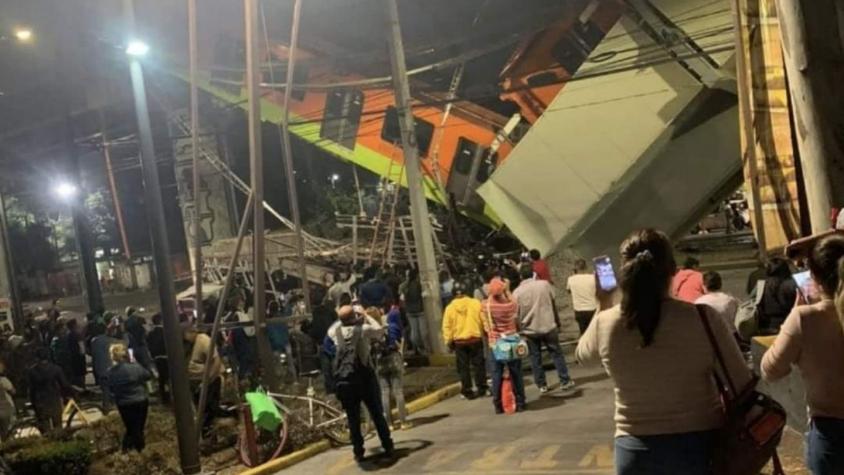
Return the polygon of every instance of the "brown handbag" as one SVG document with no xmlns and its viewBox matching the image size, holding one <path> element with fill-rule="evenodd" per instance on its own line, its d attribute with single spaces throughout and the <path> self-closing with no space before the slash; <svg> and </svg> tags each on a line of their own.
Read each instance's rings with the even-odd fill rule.
<svg viewBox="0 0 844 475">
<path fill-rule="evenodd" d="M 704 306 L 698 305 L 697 309 L 716 358 L 723 374 L 714 373 L 714 378 L 723 402 L 726 416 L 725 426 L 720 430 L 716 444 L 712 471 L 716 475 L 758 475 L 769 461 L 773 461 L 773 475 L 785 475 L 776 451 L 786 425 L 786 413 L 782 406 L 770 397 L 756 390 L 758 379 L 756 375 L 741 391 L 737 391 L 729 372 L 718 343 L 713 332 Z"/>
</svg>

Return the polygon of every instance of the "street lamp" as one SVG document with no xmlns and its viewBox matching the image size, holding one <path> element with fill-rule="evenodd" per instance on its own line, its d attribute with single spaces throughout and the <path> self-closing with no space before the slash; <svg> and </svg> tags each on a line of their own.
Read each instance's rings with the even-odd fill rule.
<svg viewBox="0 0 844 475">
<path fill-rule="evenodd" d="M 69 201 L 75 197 L 78 192 L 78 188 L 73 183 L 67 182 L 61 182 L 57 184 L 54 190 L 56 195 L 60 198 L 65 201 Z"/>
<path fill-rule="evenodd" d="M 131 56 L 140 58 L 145 56 L 149 51 L 149 46 L 144 42 L 140 40 L 131 40 L 127 45 L 126 50 L 126 54 Z"/>
<path fill-rule="evenodd" d="M 336 182 L 340 180 L 340 175 L 336 173 L 333 173 L 329 178 L 333 190 L 335 188 Z"/>
<path fill-rule="evenodd" d="M 31 41 L 33 37 L 33 33 L 31 29 L 24 27 L 20 27 L 15 29 L 14 34 L 17 40 L 23 43 L 27 43 Z"/>
</svg>

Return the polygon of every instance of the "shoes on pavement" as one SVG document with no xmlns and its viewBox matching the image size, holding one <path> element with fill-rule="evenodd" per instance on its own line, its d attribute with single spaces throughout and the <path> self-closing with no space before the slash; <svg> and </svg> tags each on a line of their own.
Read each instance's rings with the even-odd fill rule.
<svg viewBox="0 0 844 475">
<path fill-rule="evenodd" d="M 549 390 L 550 389 L 546 386 L 541 386 L 540 389 L 540 393 L 542 394 L 546 394 Z"/>
<path fill-rule="evenodd" d="M 526 411 L 527 407 L 526 405 L 516 406 L 516 412 L 522 412 Z"/>
<path fill-rule="evenodd" d="M 408 430 L 414 427 L 414 425 L 412 422 L 406 421 L 407 422 L 400 423 L 399 427 L 398 425 L 398 430 Z"/>
<path fill-rule="evenodd" d="M 475 398 L 475 395 L 471 393 L 467 394 L 462 393 L 461 392 L 460 397 L 462 400 L 471 400 Z"/>
<path fill-rule="evenodd" d="M 576 387 L 576 383 L 572 380 L 570 380 L 566 382 L 562 384 L 561 383 L 560 390 L 563 392 L 569 392 L 573 391 Z"/>
<path fill-rule="evenodd" d="M 365 458 L 365 451 L 360 451 L 362 452 L 357 452 L 354 454 L 354 458 L 356 462 L 362 462 Z"/>
<path fill-rule="evenodd" d="M 504 414 L 504 412 L 503 408 L 497 407 L 495 407 L 495 414 L 500 415 L 500 414 Z"/>
<path fill-rule="evenodd" d="M 477 396 L 475 397 L 490 397 L 491 395 L 491 391 L 488 389 L 477 390 Z"/>
</svg>

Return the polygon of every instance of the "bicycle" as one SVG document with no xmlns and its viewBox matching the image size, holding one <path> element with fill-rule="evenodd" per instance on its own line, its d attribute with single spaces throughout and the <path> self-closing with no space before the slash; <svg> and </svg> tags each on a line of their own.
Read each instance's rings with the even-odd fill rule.
<svg viewBox="0 0 844 475">
<path fill-rule="evenodd" d="M 248 405 L 241 405 L 242 426 L 238 442 L 238 451 L 242 462 L 247 466 L 271 460 L 281 454 L 288 438 L 289 420 L 294 419 L 306 426 L 319 431 L 330 440 L 339 445 L 347 445 L 351 443 L 347 417 L 344 411 L 336 407 L 331 403 L 317 397 L 313 381 L 321 372 L 317 370 L 298 375 L 307 379 L 308 383 L 305 396 L 280 393 L 267 393 L 282 414 L 282 423 L 277 434 L 256 430 L 252 422 Z M 307 403 L 307 415 L 301 415 L 294 404 Z M 367 438 L 373 436 L 369 423 L 365 421 L 362 431 Z M 261 457 L 259 452 L 270 453 L 269 457 Z"/>
<path fill-rule="evenodd" d="M 313 379 L 320 375 L 320 370 L 313 370 L 299 375 L 307 379 L 308 383 L 305 396 L 300 395 L 277 393 L 268 393 L 282 413 L 299 420 L 309 427 L 319 430 L 327 437 L 337 444 L 344 445 L 351 443 L 349 434 L 347 417 L 344 410 L 338 408 L 328 402 L 316 397 L 316 390 L 313 384 Z M 303 402 L 307 403 L 308 412 L 307 418 L 301 416 L 291 407 L 292 403 Z"/>
</svg>

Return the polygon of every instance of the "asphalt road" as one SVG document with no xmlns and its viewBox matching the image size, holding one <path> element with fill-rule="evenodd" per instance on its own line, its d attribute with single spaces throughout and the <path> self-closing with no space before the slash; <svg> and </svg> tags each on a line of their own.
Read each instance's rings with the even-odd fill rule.
<svg viewBox="0 0 844 475">
<path fill-rule="evenodd" d="M 572 365 L 571 370 L 580 390 L 570 397 L 564 398 L 552 393 L 540 397 L 538 389 L 527 380 L 528 411 L 512 415 L 495 415 L 490 398 L 468 401 L 455 397 L 409 417 L 417 425 L 410 430 L 393 433 L 400 459 L 391 465 L 377 455 L 380 450 L 376 437 L 367 442 L 368 453 L 374 454 L 359 466 L 354 462 L 350 447 L 331 450 L 287 469 L 282 473 L 309 475 L 317 473 L 329 475 L 364 473 L 375 471 L 380 473 L 497 474 L 529 473 L 534 474 L 613 474 L 612 438 L 614 427 L 612 419 L 613 405 L 612 385 L 600 368 L 580 368 Z M 548 371 L 549 383 L 556 383 L 556 372 Z"/>
</svg>

